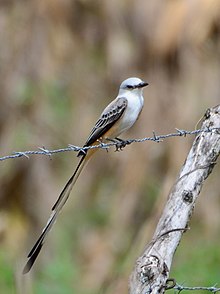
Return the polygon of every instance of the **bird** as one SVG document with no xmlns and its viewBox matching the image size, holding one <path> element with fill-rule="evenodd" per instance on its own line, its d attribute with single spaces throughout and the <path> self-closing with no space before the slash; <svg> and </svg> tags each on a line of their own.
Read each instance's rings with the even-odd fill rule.
<svg viewBox="0 0 220 294">
<path fill-rule="evenodd" d="M 148 83 L 136 77 L 132 77 L 125 80 L 121 83 L 117 97 L 104 109 L 91 131 L 83 147 L 87 147 L 97 145 L 101 142 L 104 143 L 110 140 L 124 143 L 123 140 L 117 137 L 132 127 L 139 117 L 144 105 L 143 90 L 144 87 L 148 86 Z M 64 187 L 52 208 L 52 212 L 38 239 L 27 256 L 28 260 L 23 270 L 23 274 L 28 273 L 34 264 L 41 250 L 47 236 L 56 220 L 58 215 L 69 197 L 70 193 L 84 166 L 98 149 L 96 148 L 88 149 L 84 149 L 80 150 L 77 156 L 80 158 L 73 174 Z"/>
</svg>

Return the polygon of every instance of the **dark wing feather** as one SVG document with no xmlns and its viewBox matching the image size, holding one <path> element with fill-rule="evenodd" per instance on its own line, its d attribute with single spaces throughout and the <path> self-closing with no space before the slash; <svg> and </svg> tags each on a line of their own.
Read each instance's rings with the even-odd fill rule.
<svg viewBox="0 0 220 294">
<path fill-rule="evenodd" d="M 84 146 L 84 147 L 89 146 L 92 144 L 105 134 L 118 120 L 123 114 L 127 106 L 127 99 L 123 97 L 119 97 L 107 106 L 96 123 L 89 136 Z M 84 154 L 82 151 L 77 155 L 80 156 Z"/>
</svg>

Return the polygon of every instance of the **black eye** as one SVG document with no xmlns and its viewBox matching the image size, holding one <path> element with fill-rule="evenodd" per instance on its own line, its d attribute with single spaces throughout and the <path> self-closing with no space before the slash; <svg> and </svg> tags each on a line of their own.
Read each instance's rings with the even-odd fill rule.
<svg viewBox="0 0 220 294">
<path fill-rule="evenodd" d="M 133 89 L 135 88 L 131 85 L 127 85 L 127 88 L 129 89 Z"/>
</svg>

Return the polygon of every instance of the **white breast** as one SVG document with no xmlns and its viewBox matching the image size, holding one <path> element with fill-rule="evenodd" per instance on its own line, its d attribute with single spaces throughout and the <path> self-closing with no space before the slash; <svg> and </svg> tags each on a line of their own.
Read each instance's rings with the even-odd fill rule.
<svg viewBox="0 0 220 294">
<path fill-rule="evenodd" d="M 143 96 L 139 93 L 135 93 L 130 92 L 132 93 L 127 93 L 126 98 L 128 102 L 127 108 L 126 109 L 121 120 L 120 129 L 120 134 L 117 135 L 119 135 L 133 126 L 133 125 L 136 121 L 143 107 L 144 101 Z"/>
</svg>

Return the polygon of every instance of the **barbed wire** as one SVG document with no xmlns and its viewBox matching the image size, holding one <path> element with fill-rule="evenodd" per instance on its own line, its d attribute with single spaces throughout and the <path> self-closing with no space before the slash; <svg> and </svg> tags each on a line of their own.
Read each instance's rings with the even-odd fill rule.
<svg viewBox="0 0 220 294">
<path fill-rule="evenodd" d="M 220 288 L 215 285 L 210 287 L 199 287 L 201 286 L 194 287 L 190 287 L 177 284 L 172 288 L 175 289 L 175 293 L 181 293 L 183 291 L 200 291 L 198 290 L 204 291 L 208 291 L 212 293 L 216 293 L 220 292 Z"/>
<path fill-rule="evenodd" d="M 13 152 L 11 155 L 8 155 L 0 157 L 0 161 L 1 161 L 23 157 L 26 157 L 28 160 L 30 155 L 45 155 L 50 157 L 55 154 L 58 153 L 76 151 L 74 152 L 85 151 L 89 149 L 94 149 L 99 148 L 108 150 L 111 146 L 116 146 L 116 150 L 119 150 L 123 148 L 127 145 L 134 143 L 141 143 L 146 141 L 161 142 L 165 139 L 173 137 L 185 137 L 188 135 L 197 135 L 201 133 L 210 133 L 214 131 L 219 131 L 220 129 L 220 128 L 211 128 L 199 129 L 191 131 L 183 130 L 175 128 L 176 132 L 174 133 L 167 134 L 161 135 L 156 135 L 155 131 L 153 131 L 153 136 L 151 137 L 147 137 L 139 139 L 130 139 L 123 141 L 112 141 L 109 143 L 102 143 L 92 146 L 81 147 L 74 145 L 69 145 L 67 146 L 69 147 L 52 150 L 47 149 L 44 147 L 39 147 L 38 150 L 20 151 Z"/>
<path fill-rule="evenodd" d="M 204 291 L 208 291 L 212 293 L 216 293 L 220 292 L 220 288 L 216 286 L 218 285 L 216 284 L 210 287 L 198 286 L 191 287 L 178 284 L 174 278 L 168 278 L 166 282 L 165 291 L 173 289 L 174 291 L 174 293 L 181 293 L 183 291 L 196 291 L 200 290 Z"/>
</svg>

